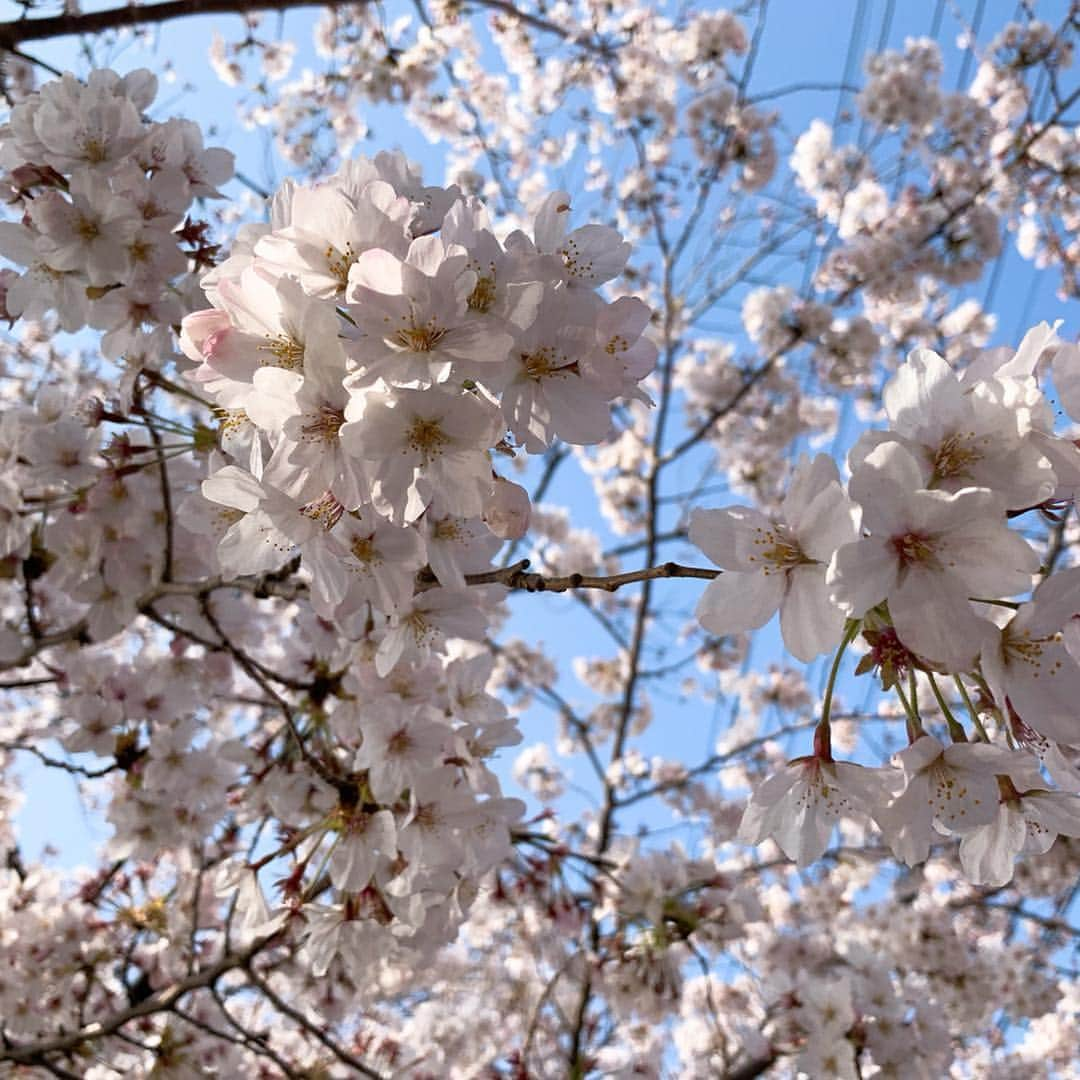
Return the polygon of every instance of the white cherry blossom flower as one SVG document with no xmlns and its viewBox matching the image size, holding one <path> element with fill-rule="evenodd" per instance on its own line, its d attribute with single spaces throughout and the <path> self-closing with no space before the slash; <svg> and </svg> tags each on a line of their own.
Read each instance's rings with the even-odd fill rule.
<svg viewBox="0 0 1080 1080">
<path fill-rule="evenodd" d="M 487 401 L 471 393 L 452 393 L 433 388 L 425 391 L 399 390 L 392 394 L 370 392 L 360 400 L 354 395 L 346 409 L 347 422 L 340 431 L 345 450 L 370 464 L 374 506 L 399 525 L 415 521 L 433 501 L 445 512 L 462 517 L 477 517 L 483 510 L 483 490 L 492 475 L 487 450 L 495 445 L 502 431 L 498 413 Z"/>
<path fill-rule="evenodd" d="M 432 588 L 416 595 L 408 606 L 392 614 L 390 624 L 379 645 L 375 659 L 377 673 L 383 678 L 402 660 L 424 659 L 448 636 L 477 640 L 483 637 L 486 621 L 478 606 L 476 590 L 462 589 Z"/>
<path fill-rule="evenodd" d="M 900 441 L 922 468 L 923 487 L 952 492 L 968 487 L 986 487 L 1000 494 L 1008 508 L 1025 508 L 1040 503 L 1054 493 L 1055 479 L 1051 465 L 1032 441 L 1027 438 L 1016 409 L 982 391 L 981 384 L 966 388 L 945 359 L 928 349 L 915 349 L 883 390 L 883 399 L 891 424 L 889 431 L 869 432 L 860 438 L 849 459 L 854 472 L 874 447 L 886 441 Z"/>
<path fill-rule="evenodd" d="M 105 178 L 80 172 L 72 180 L 70 186 L 70 202 L 57 192 L 48 190 L 33 201 L 30 217 L 40 235 L 37 246 L 43 260 L 56 270 L 77 270 L 85 274 L 91 285 L 104 286 L 126 280 L 130 267 L 129 245 L 141 223 L 128 199 L 113 194 Z"/>
<path fill-rule="evenodd" d="M 831 833 L 842 816 L 875 815 L 888 795 L 879 772 L 852 763 L 829 761 L 816 756 L 793 759 L 779 772 L 773 774 L 755 789 L 739 826 L 738 837 L 741 843 L 758 844 L 771 837 L 788 857 L 803 868 L 824 854 Z"/>
<path fill-rule="evenodd" d="M 1007 795 L 1003 793 L 993 820 L 965 833 L 961 840 L 959 854 L 966 878 L 977 886 L 1002 887 L 1013 879 L 1015 858 L 1023 852 L 1041 855 L 1048 851 L 1058 836 L 1080 837 L 1080 796 L 1043 790 L 1030 790 L 1019 794 L 1013 787 Z"/>
<path fill-rule="evenodd" d="M 873 449 L 852 478 L 848 489 L 862 508 L 864 529 L 870 534 L 840 548 L 833 557 L 827 579 L 833 598 L 855 618 L 885 599 L 898 634 L 909 650 L 952 671 L 968 670 L 993 626 L 973 612 L 968 597 L 997 598 L 1028 590 L 1040 559 L 1022 536 L 1007 527 L 1002 499 L 985 488 L 966 488 L 952 494 L 924 489 L 922 469 L 908 450 L 895 441 Z"/>
<path fill-rule="evenodd" d="M 932 735 L 923 735 L 896 756 L 904 770 L 905 788 L 889 805 L 876 813 L 875 817 L 896 856 L 910 866 L 926 861 L 931 843 L 941 834 L 934 827 L 960 833 L 992 823 L 997 813 L 999 798 L 998 775 L 1008 776 L 1022 789 L 1039 786 L 1039 772 L 1032 762 L 1002 747 L 983 743 L 957 743 L 947 746 Z"/>
<path fill-rule="evenodd" d="M 705 628 L 715 634 L 733 634 L 763 626 L 779 608 L 784 645 L 800 660 L 808 661 L 840 643 L 845 615 L 829 598 L 825 577 L 829 562 L 838 548 L 856 537 L 856 511 L 841 487 L 836 464 L 823 454 L 812 460 L 802 457 L 795 471 L 788 493 L 775 519 L 745 506 L 692 512 L 688 538 L 725 571 L 709 584 L 698 603 L 696 615 Z"/>
<path fill-rule="evenodd" d="M 329 864 L 330 877 L 335 886 L 348 892 L 358 892 L 367 887 L 379 866 L 391 862 L 397 853 L 397 830 L 393 814 L 388 810 L 369 811 L 358 806 L 339 809 L 336 825 L 338 830 Z"/>
<path fill-rule="evenodd" d="M 413 787 L 420 776 L 439 765 L 449 743 L 450 729 L 435 710 L 421 705 L 405 708 L 384 704 L 365 711 L 362 721 L 363 741 L 353 763 L 353 768 L 368 770 L 368 784 L 375 799 L 388 804 L 395 802 L 406 790 Z"/>
<path fill-rule="evenodd" d="M 353 352 L 361 368 L 349 379 L 348 388 L 369 385 L 379 379 L 389 386 L 421 388 L 446 381 L 456 368 L 467 361 L 471 371 L 483 370 L 486 365 L 501 365 L 515 339 L 495 323 L 477 317 L 468 306 L 480 278 L 469 266 L 467 253 L 456 245 L 446 246 L 440 237 L 428 236 L 413 240 L 404 261 L 387 251 L 375 248 L 360 255 L 350 271 L 347 295 L 350 313 L 363 336 L 356 342 Z"/>
<path fill-rule="evenodd" d="M 1080 664 L 1069 654 L 1061 630 L 1080 613 L 1080 567 L 1055 573 L 1040 584 L 1030 601 L 1021 605 L 1016 613 L 984 647 L 980 659 L 983 674 L 1003 710 L 1009 707 L 1025 723 L 1045 737 L 1066 745 L 1080 745 L 1080 718 L 1076 709 L 1080 698 Z"/>
</svg>

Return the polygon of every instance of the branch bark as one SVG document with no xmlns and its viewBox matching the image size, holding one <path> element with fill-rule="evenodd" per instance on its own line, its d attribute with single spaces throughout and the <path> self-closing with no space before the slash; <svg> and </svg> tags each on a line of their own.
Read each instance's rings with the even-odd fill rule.
<svg viewBox="0 0 1080 1080">
<path fill-rule="evenodd" d="M 235 14 L 240 16 L 259 11 L 282 11 L 307 7 L 335 7 L 350 3 L 366 4 L 370 0 L 167 0 L 161 3 L 144 5 L 128 5 L 91 12 L 16 20 L 0 24 L 0 49 L 13 51 L 23 43 L 64 37 L 100 33 L 111 29 L 156 24 L 188 16 L 219 14 Z"/>
</svg>

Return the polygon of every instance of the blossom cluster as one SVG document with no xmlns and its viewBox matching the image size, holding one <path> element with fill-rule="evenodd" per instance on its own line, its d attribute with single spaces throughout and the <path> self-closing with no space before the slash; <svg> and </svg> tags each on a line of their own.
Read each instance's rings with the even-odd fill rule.
<svg viewBox="0 0 1080 1080">
<path fill-rule="evenodd" d="M 1013 287 L 1016 259 L 1000 264 L 980 303 L 967 288 L 1008 243 L 1076 291 L 1077 152 L 1068 69 L 1076 20 L 1053 28 L 1025 12 L 989 42 L 972 31 L 959 84 L 948 45 L 887 34 L 859 76 L 788 86 L 762 58 L 783 7 L 750 0 L 737 13 L 650 2 L 388 3 L 326 9 L 301 72 L 282 23 L 248 12 L 235 39 L 214 38 L 209 62 L 231 88 L 250 79 L 244 117 L 322 183 L 289 182 L 224 251 L 192 205 L 222 190 L 232 163 L 184 121 L 150 122 L 151 77 L 100 72 L 34 89 L 35 68 L 8 56 L 4 82 L 15 108 L 0 144 L 17 225 L 3 226 L 14 270 L 0 272 L 16 334 L 0 335 L 0 808 L 3 1066 L 107 1079 L 144 1075 L 477 1076 L 850 1076 L 1067 1075 L 1078 1058 L 1076 972 L 1059 944 L 1075 933 L 1077 828 L 1075 448 L 1051 407 L 1080 418 L 1077 353 L 1040 327 L 1019 349 L 980 353 L 995 332 L 994 289 Z M 67 871 L 36 855 L 31 817 L 62 817 L 40 775 L 78 789 L 102 843 L 98 867 Z M 446 147 L 444 187 L 428 186 L 399 153 L 339 164 L 365 135 L 394 143 L 390 111 Z M 881 423 L 882 384 L 888 430 L 865 433 L 844 466 L 795 454 Z M 775 613 L 794 665 L 747 632 Z M 512 770 L 537 812 L 506 796 L 506 753 L 527 734 Z M 682 565 L 687 527 L 724 570 Z M 526 454 L 543 451 L 532 508 L 521 488 Z M 691 512 L 718 489 L 756 506 Z M 504 606 L 505 586 L 561 592 Z M 806 96 L 833 120 L 802 127 Z M 712 576 L 700 609 L 706 633 L 684 618 Z M 583 490 L 572 512 L 541 500 Z M 756 849 L 771 836 L 795 863 Z M 547 644 L 540 606 L 560 622 Z"/>
<path fill-rule="evenodd" d="M 530 514 L 526 492 L 494 471 L 491 453 L 542 452 L 557 439 L 579 445 L 599 443 L 611 432 L 611 402 L 644 394 L 637 385 L 653 368 L 657 348 L 644 336 L 650 309 L 633 297 L 604 301 L 595 289 L 622 272 L 630 249 L 614 229 L 599 224 L 569 228 L 569 195 L 559 191 L 545 199 L 530 236 L 519 230 L 498 241 L 482 204 L 451 189 L 425 188 L 400 156 L 382 154 L 371 163 L 360 158 L 315 188 L 286 186 L 272 205 L 269 225 L 249 228 L 238 248 L 202 282 L 215 307 L 185 317 L 180 345 L 197 366 L 189 377 L 222 413 L 222 445 L 227 454 L 201 486 L 205 497 L 225 508 L 210 525 L 221 532 L 216 558 L 226 575 L 272 573 L 298 551 L 309 574 L 316 613 L 344 628 L 375 617 L 384 628 L 375 661 L 381 676 L 401 662 L 423 657 L 447 634 L 478 639 L 484 627 L 465 577 L 485 566 L 501 540 L 524 536 Z M 414 576 L 427 566 L 433 588 L 416 592 Z"/>
<path fill-rule="evenodd" d="M 773 515 L 742 506 L 693 512 L 689 538 L 726 572 L 707 586 L 696 615 L 707 630 L 723 636 L 762 626 L 778 611 L 785 647 L 804 662 L 862 637 L 867 650 L 857 672 L 874 670 L 903 703 L 909 743 L 894 768 L 873 769 L 832 758 L 828 700 L 811 756 L 795 759 L 756 790 L 742 822 L 741 837 L 752 844 L 773 836 L 788 855 L 804 865 L 822 855 L 838 818 L 865 814 L 876 821 L 896 856 L 911 866 L 924 861 L 942 835 L 961 837 L 960 859 L 971 881 L 1001 886 L 1012 878 L 1014 857 L 1022 850 L 1045 852 L 1058 836 L 1080 836 L 1080 774 L 1067 762 L 1067 749 L 1080 746 L 1076 704 L 1080 690 L 1080 568 L 1045 567 L 1021 527 L 1028 517 L 1073 503 L 1080 483 L 1080 449 L 1054 431 L 1054 413 L 1039 382 L 1040 362 L 1052 355 L 1054 380 L 1067 407 L 1075 412 L 1080 353 L 1044 323 L 1029 332 L 1017 350 L 990 349 L 959 371 L 929 349 L 914 350 L 883 390 L 889 428 L 863 432 L 848 457 L 851 478 L 845 486 L 831 457 L 802 458 L 786 495 Z M 924 728 L 916 691 L 918 677 L 930 683 L 948 742 Z M 951 711 L 935 680 L 948 675 L 971 711 L 972 738 Z M 980 716 L 995 721 L 989 734 Z"/>
<path fill-rule="evenodd" d="M 173 353 L 168 328 L 185 314 L 184 290 L 195 285 L 195 271 L 212 263 L 216 249 L 210 244 L 207 223 L 189 215 L 195 201 L 222 197 L 218 187 L 233 176 L 233 154 L 221 147 L 204 148 L 201 130 L 194 122 L 175 118 L 155 123 L 144 116 L 157 93 L 157 78 L 141 68 L 123 77 L 109 70 L 95 70 L 84 84 L 69 74 L 28 95 L 14 107 L 0 135 L 0 166 L 6 170 L 9 202 L 22 203 L 23 222 L 0 222 L 0 254 L 25 269 L 4 271 L 1 284 L 5 317 L 36 319 L 53 310 L 62 330 L 75 331 L 87 325 L 103 332 L 100 350 L 111 359 L 125 358 L 124 400 L 141 366 L 156 369 Z"/>
<path fill-rule="evenodd" d="M 356 160 L 317 186 L 286 184 L 270 205 L 268 224 L 246 226 L 229 256 L 199 277 L 210 306 L 199 310 L 173 277 L 196 271 L 214 252 L 183 252 L 180 216 L 192 198 L 216 195 L 231 160 L 222 151 L 202 151 L 197 129 L 179 122 L 143 124 L 154 86 L 148 75 L 98 72 L 84 85 L 67 76 L 16 107 L 0 150 L 28 205 L 26 224 L 5 226 L 25 273 L 9 272 L 9 313 L 27 318 L 58 307 L 65 330 L 88 322 L 106 331 L 102 352 L 127 367 L 119 392 L 85 403 L 50 387 L 5 414 L 2 551 L 26 585 L 27 609 L 3 628 L 2 659 L 17 666 L 72 636 L 96 645 L 63 659 L 64 721 L 50 730 L 68 752 L 94 754 L 122 776 L 107 809 L 114 857 L 151 858 L 166 843 L 199 843 L 227 811 L 246 824 L 271 814 L 285 839 L 259 858 L 224 861 L 220 887 L 238 898 L 238 931 L 263 936 L 302 918 L 312 971 L 323 975 L 339 954 L 355 964 L 373 947 L 386 954 L 405 942 L 429 949 L 453 935 L 483 876 L 510 852 L 510 828 L 524 804 L 503 797 L 485 759 L 520 738 L 502 703 L 486 690 L 494 662 L 480 654 L 500 599 L 491 557 L 529 526 L 529 496 L 495 471 L 493 457 L 545 451 L 555 441 L 597 444 L 611 431 L 611 403 L 636 397 L 656 358 L 646 304 L 629 296 L 607 302 L 597 289 L 623 272 L 631 247 L 607 225 L 570 225 L 570 196 L 558 191 L 543 201 L 532 229 L 498 238 L 482 204 L 452 188 L 427 187 L 400 153 Z M 258 624 L 244 598 L 287 581 L 279 595 L 304 617 L 272 669 L 250 642 Z M 218 429 L 147 406 L 148 387 L 163 380 L 173 392 L 214 411 Z M 225 705 L 245 679 L 254 681 L 277 719 L 224 708 L 201 720 L 202 692 Z M 181 323 L 180 386 L 146 353 L 149 336 L 171 356 L 170 324 Z M 273 912 L 263 898 L 262 867 L 292 860 Z M 125 632 L 139 639 L 137 658 L 123 661 L 111 642 Z M 315 680 L 303 668 L 312 651 L 321 656 Z M 303 700 L 291 706 L 273 690 L 274 682 Z M 101 431 L 113 423 L 125 429 L 104 446 Z M 45 511 L 37 525 L 24 507 L 37 504 Z"/>
</svg>

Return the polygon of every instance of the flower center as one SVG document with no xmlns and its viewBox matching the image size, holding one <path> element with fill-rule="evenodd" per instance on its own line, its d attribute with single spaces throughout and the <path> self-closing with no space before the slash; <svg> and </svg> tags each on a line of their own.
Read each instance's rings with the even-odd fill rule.
<svg viewBox="0 0 1080 1080">
<path fill-rule="evenodd" d="M 325 254 L 329 274 L 336 279 L 339 285 L 339 291 L 344 290 L 348 282 L 349 272 L 352 266 L 357 260 L 357 256 L 352 247 L 351 243 L 346 243 L 343 253 L 333 245 L 328 245 Z"/>
<path fill-rule="evenodd" d="M 407 436 L 407 444 L 414 451 L 421 453 L 426 460 L 440 454 L 445 446 L 451 441 L 443 431 L 439 419 L 416 417 L 413 422 Z"/>
<path fill-rule="evenodd" d="M 462 534 L 458 523 L 452 519 L 446 518 L 437 522 L 434 527 L 432 534 L 434 539 L 446 541 L 455 541 L 461 539 Z"/>
<path fill-rule="evenodd" d="M 100 229 L 98 223 L 91 219 L 80 216 L 76 227 L 76 231 L 83 240 L 89 242 L 97 239 L 100 235 Z"/>
<path fill-rule="evenodd" d="M 306 517 L 319 523 L 328 531 L 334 527 L 344 512 L 344 505 L 328 490 L 320 497 L 300 507 L 300 513 Z"/>
<path fill-rule="evenodd" d="M 467 300 L 467 305 L 470 310 L 480 313 L 487 313 L 494 304 L 496 297 L 496 284 L 494 276 L 479 276 L 477 282 Z"/>
<path fill-rule="evenodd" d="M 393 339 L 394 343 L 408 351 L 415 352 L 432 352 L 448 331 L 443 328 L 430 324 L 425 326 L 412 326 L 398 330 Z"/>
<path fill-rule="evenodd" d="M 301 430 L 303 435 L 308 437 L 312 441 L 318 441 L 333 442 L 337 437 L 342 426 L 345 422 L 344 412 L 324 403 L 316 413 L 310 414 L 310 422 L 302 426 Z"/>
<path fill-rule="evenodd" d="M 931 564 L 935 562 L 935 550 L 932 538 L 916 532 L 908 532 L 892 538 L 890 542 L 902 566 L 906 567 L 917 564 Z"/>
<path fill-rule="evenodd" d="M 379 561 L 379 557 L 374 544 L 373 535 L 365 537 L 360 536 L 354 537 L 350 544 L 350 550 L 353 555 L 360 563 L 369 564 Z"/>
<path fill-rule="evenodd" d="M 959 477 L 967 477 L 971 466 L 982 459 L 982 453 L 973 446 L 974 432 L 951 434 L 939 446 L 933 460 L 933 474 L 930 484 L 931 488 L 940 481 Z"/>
<path fill-rule="evenodd" d="M 428 620 L 423 611 L 412 611 L 403 622 L 419 648 L 431 642 L 436 636 L 437 630 Z"/>
<path fill-rule="evenodd" d="M 279 367 L 289 371 L 299 371 L 303 365 L 305 350 L 302 343 L 287 335 L 266 336 L 266 343 L 258 347 L 260 351 L 269 352 L 274 359 L 266 361 L 267 366 Z"/>
<path fill-rule="evenodd" d="M 96 164 L 104 162 L 108 156 L 107 148 L 103 140 L 95 137 L 87 137 L 83 143 L 83 155 L 88 164 Z"/>
<path fill-rule="evenodd" d="M 391 754 L 400 755 L 404 755 L 408 753 L 413 746 L 414 741 L 408 731 L 404 728 L 400 728 L 391 735 L 387 742 L 387 752 Z"/>
<path fill-rule="evenodd" d="M 529 354 L 521 353 L 521 360 L 526 376 L 531 379 L 537 381 L 552 374 L 564 372 L 578 374 L 578 366 L 576 362 L 567 362 L 565 355 L 557 356 L 554 348 L 550 346 L 541 346 Z"/>
<path fill-rule="evenodd" d="M 1038 678 L 1039 674 L 1054 675 L 1062 668 L 1062 662 L 1060 658 L 1053 660 L 1044 670 L 1043 655 L 1046 647 L 1061 641 L 1060 633 L 1042 637 L 1033 637 L 1028 629 L 1014 635 L 1008 627 L 1002 637 L 1002 650 L 1007 663 L 1022 664 L 1033 670 L 1033 677 Z"/>
<path fill-rule="evenodd" d="M 219 422 L 219 428 L 222 435 L 234 435 L 241 431 L 248 422 L 247 413 L 242 409 L 227 409 L 218 407 L 213 411 Z"/>
<path fill-rule="evenodd" d="M 806 556 L 798 542 L 782 524 L 774 523 L 770 528 L 756 527 L 753 541 L 754 553 L 749 556 L 749 561 L 758 564 L 763 573 L 767 576 L 779 570 L 785 572 L 799 565 L 812 565 L 816 561 Z"/>
</svg>

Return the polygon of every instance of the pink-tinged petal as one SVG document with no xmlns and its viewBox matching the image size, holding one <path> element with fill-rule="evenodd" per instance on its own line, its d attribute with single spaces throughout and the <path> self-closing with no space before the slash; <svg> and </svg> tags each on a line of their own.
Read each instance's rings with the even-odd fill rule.
<svg viewBox="0 0 1080 1080">
<path fill-rule="evenodd" d="M 255 371 L 253 378 L 254 391 L 245 401 L 245 411 L 248 417 L 256 426 L 265 431 L 280 432 L 287 419 L 298 412 L 297 396 L 304 384 L 304 378 L 299 373 L 275 367 L 267 367 Z"/>
<path fill-rule="evenodd" d="M 545 252 L 555 251 L 565 235 L 570 216 L 570 194 L 564 191 L 556 191 L 547 196 L 536 217 L 534 227 L 534 239 L 539 250 Z"/>
<path fill-rule="evenodd" d="M 487 363 L 501 363 L 505 361 L 514 343 L 514 339 L 511 335 L 492 326 L 478 321 L 453 328 L 439 347 L 439 353 L 456 359 Z"/>
<path fill-rule="evenodd" d="M 792 474 L 788 490 L 781 506 L 781 515 L 793 531 L 798 531 L 802 517 L 808 507 L 831 482 L 840 484 L 840 477 L 836 464 L 828 455 L 818 454 L 812 459 L 802 454 Z"/>
<path fill-rule="evenodd" d="M 842 546 L 858 539 L 858 512 L 838 482 L 829 482 L 812 500 L 796 520 L 789 518 L 788 523 L 802 550 L 807 556 L 827 565 L 835 552 Z"/>
<path fill-rule="evenodd" d="M 1063 644 L 1069 654 L 1075 662 L 1080 663 L 1080 617 L 1074 617 L 1065 624 L 1062 629 Z"/>
<path fill-rule="evenodd" d="M 993 775 L 968 769 L 951 768 L 943 759 L 929 767 L 926 773 L 928 781 L 928 797 L 935 821 L 951 832 L 959 832 L 990 823 L 996 815 L 999 799 L 997 781 Z"/>
<path fill-rule="evenodd" d="M 941 756 L 945 749 L 944 744 L 934 736 L 924 735 L 919 737 L 916 741 L 895 755 L 902 765 L 905 775 L 909 778 L 920 772 Z"/>
<path fill-rule="evenodd" d="M 219 544 L 217 554 L 224 574 L 240 575 L 266 573 L 279 569 L 289 557 L 293 547 L 292 542 L 278 529 L 264 512 L 257 510 L 248 514 L 240 521 L 232 525 Z"/>
<path fill-rule="evenodd" d="M 927 860 L 931 843 L 937 834 L 933 828 L 933 809 L 928 797 L 929 781 L 925 772 L 919 772 L 911 778 L 903 793 L 891 804 L 877 811 L 875 818 L 895 856 L 910 867 Z"/>
<path fill-rule="evenodd" d="M 1076 837 L 1080 836 L 1080 795 L 1069 793 L 1035 789 L 1025 792 L 1022 797 L 1021 806 L 1026 816 L 1036 819 L 1046 827 L 1061 835 Z"/>
<path fill-rule="evenodd" d="M 349 270 L 347 299 L 351 302 L 357 288 L 367 289 L 372 292 L 393 295 L 401 295 L 403 291 L 403 266 L 400 260 L 389 252 L 382 249 L 375 248 L 361 253 Z"/>
<path fill-rule="evenodd" d="M 1032 635 L 1040 637 L 1057 632 L 1080 614 L 1080 566 L 1065 570 L 1057 571 L 1043 581 L 1034 592 L 1030 605 L 1031 612 L 1025 627 Z"/>
<path fill-rule="evenodd" d="M 181 324 L 180 346 L 185 355 L 194 362 L 202 362 L 206 357 L 207 341 L 216 334 L 228 329 L 231 325 L 228 313 L 214 308 L 210 308 L 192 313 L 184 317 Z M 9 223 L 0 223 L 1 226 Z M 0 254 L 5 254 L 1 249 Z"/>
<path fill-rule="evenodd" d="M 947 515 L 941 514 L 937 520 L 948 523 L 948 533 L 937 542 L 935 553 L 944 568 L 964 585 L 969 595 L 999 597 L 1026 592 L 1032 586 L 1032 577 L 1039 569 L 1039 556 L 1023 536 L 1006 526 L 1000 504 L 986 490 L 966 489 L 950 497 L 956 500 Z M 926 496 L 939 494 L 927 491 Z"/>
<path fill-rule="evenodd" d="M 405 649 L 407 629 L 399 626 L 388 630 L 380 643 L 376 653 L 375 660 L 376 672 L 380 678 L 385 678 L 399 661 Z"/>
<path fill-rule="evenodd" d="M 1062 346 L 1055 356 L 1052 367 L 1054 384 L 1059 399 L 1066 412 L 1075 420 L 1080 419 L 1080 345 L 1070 343 Z"/>
<path fill-rule="evenodd" d="M 999 658 L 994 656 L 986 677 L 1002 705 L 1006 696 L 1018 715 L 1033 728 L 1045 736 L 1068 745 L 1080 745 L 1080 668 L 1060 642 L 1053 639 L 1015 641 L 1007 629 L 1003 649 L 997 649 Z"/>
<path fill-rule="evenodd" d="M 447 255 L 443 241 L 440 237 L 433 235 L 427 235 L 413 240 L 411 244 L 406 258 L 407 266 L 431 278 L 436 276 Z"/>
<path fill-rule="evenodd" d="M 1051 347 L 1057 339 L 1057 330 L 1061 323 L 1060 319 L 1052 325 L 1044 321 L 1032 328 L 1026 333 L 1013 357 L 996 370 L 995 377 L 1000 378 L 1024 379 L 1035 375 L 1038 362 L 1045 350 Z"/>
<path fill-rule="evenodd" d="M 576 376 L 553 376 L 542 381 L 543 393 L 549 403 L 555 431 L 564 441 L 576 445 L 593 445 L 606 439 L 611 430 L 612 424 L 609 407 L 606 399 L 599 394 L 593 385 Z"/>
<path fill-rule="evenodd" d="M 963 742 L 948 746 L 943 753 L 943 760 L 949 767 L 964 770 L 972 774 L 982 774 L 988 777 L 1003 775 L 1009 776 L 1019 791 L 1041 786 L 1042 778 L 1036 765 L 1029 755 L 1017 753 L 1004 747 L 982 742 Z"/>
<path fill-rule="evenodd" d="M 899 441 L 887 441 L 877 446 L 853 474 L 848 486 L 850 496 L 861 506 L 863 524 L 875 535 L 890 536 L 906 530 L 911 524 L 911 502 L 913 493 L 920 493 L 924 485 L 924 471 L 915 456 Z"/>
<path fill-rule="evenodd" d="M 772 831 L 774 838 L 786 856 L 795 862 L 800 869 L 807 867 L 823 855 L 827 847 L 829 838 L 836 823 L 835 816 L 822 811 L 812 791 L 807 794 L 807 800 L 795 808 L 789 808 L 788 812 L 775 826 Z"/>
<path fill-rule="evenodd" d="M 317 542 L 306 546 L 302 553 L 303 563 L 312 575 L 312 599 L 318 611 L 326 617 L 344 600 L 349 584 L 349 572 L 339 553 L 325 543 Z"/>
<path fill-rule="evenodd" d="M 729 572 L 721 575 L 708 584 L 696 608 L 696 616 L 704 628 L 717 635 L 733 634 L 761 627 L 770 619 L 780 605 L 784 595 L 785 579 L 782 573 L 773 574 Z"/>
</svg>

